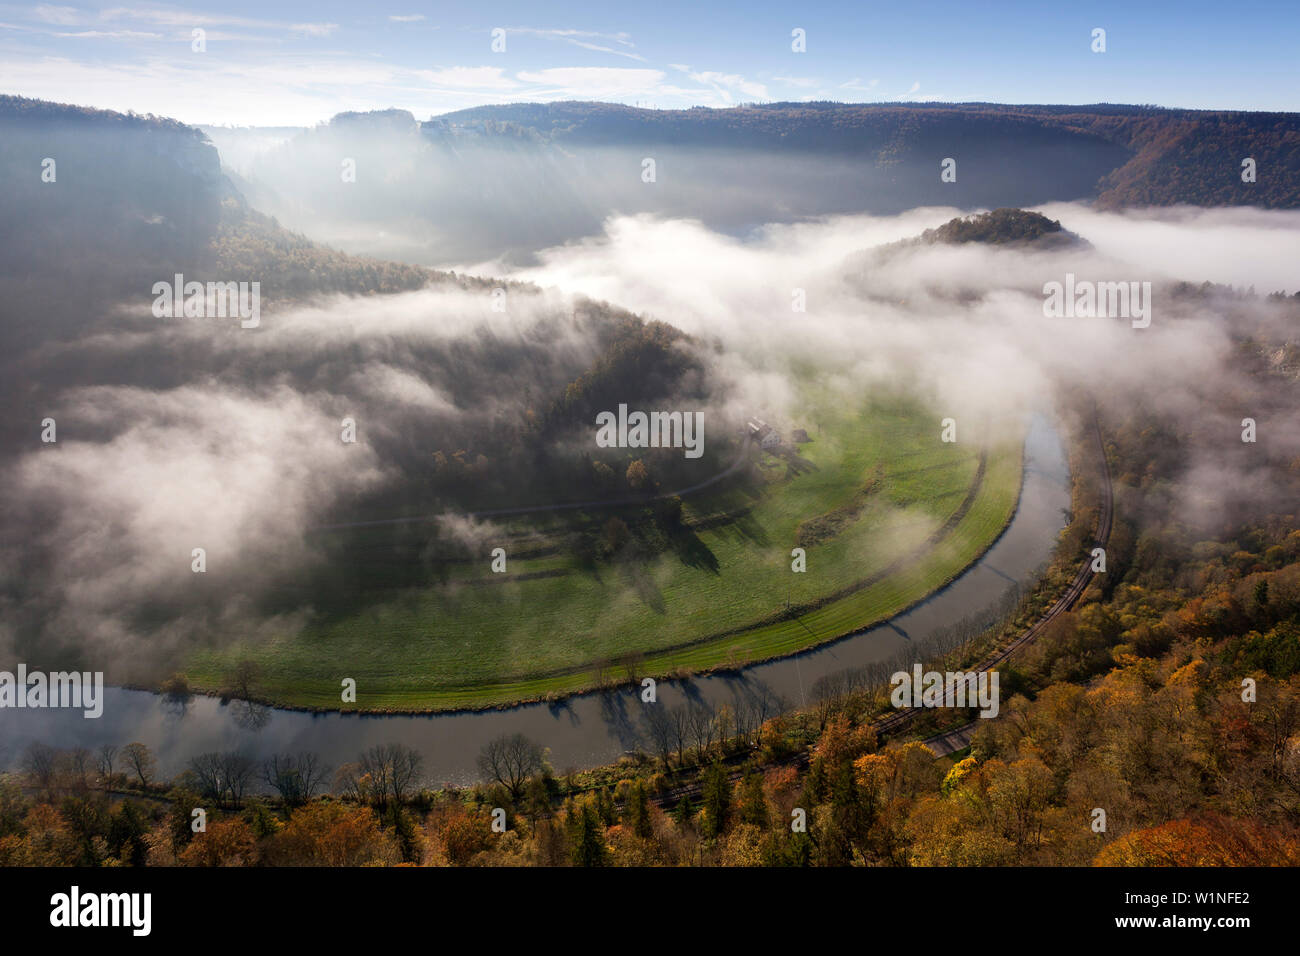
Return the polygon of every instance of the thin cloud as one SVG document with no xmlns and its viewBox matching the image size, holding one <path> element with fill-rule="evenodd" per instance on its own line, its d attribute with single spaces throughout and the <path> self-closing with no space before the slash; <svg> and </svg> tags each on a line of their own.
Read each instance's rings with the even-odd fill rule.
<svg viewBox="0 0 1300 956">
<path fill-rule="evenodd" d="M 721 73 L 714 71 L 694 71 L 688 66 L 675 63 L 674 68 L 684 73 L 696 82 L 707 86 L 720 96 L 727 104 L 734 101 L 733 93 L 754 99 L 769 99 L 768 91 L 764 84 L 747 80 L 742 75 Z"/>
<path fill-rule="evenodd" d="M 81 22 L 79 11 L 72 7 L 44 4 L 40 4 L 33 8 L 32 13 L 35 18 L 44 22 L 64 26 L 75 25 Z"/>
<path fill-rule="evenodd" d="M 339 25 L 335 23 L 301 23 L 297 24 L 292 24 L 290 28 L 293 32 L 308 36 L 317 37 L 326 37 L 338 30 Z"/>
<path fill-rule="evenodd" d="M 228 26 L 290 32 L 313 36 L 326 36 L 338 29 L 337 23 L 291 23 L 230 15 L 200 13 L 182 10 L 130 7 L 115 7 L 101 12 L 100 17 L 104 20 L 126 19 L 150 22 L 168 26 L 187 27 Z"/>
<path fill-rule="evenodd" d="M 91 30 L 74 32 L 60 32 L 52 35 L 69 38 L 116 39 L 163 39 L 161 34 L 149 32 L 128 30 L 109 31 Z"/>
<path fill-rule="evenodd" d="M 514 33 L 558 40 L 585 49 L 621 56 L 645 63 L 645 57 L 629 51 L 635 48 L 629 34 L 623 32 L 608 34 L 599 32 L 568 29 L 549 29 L 525 27 L 506 28 L 507 35 Z M 621 50 L 593 41 L 603 41 L 628 48 Z"/>
</svg>

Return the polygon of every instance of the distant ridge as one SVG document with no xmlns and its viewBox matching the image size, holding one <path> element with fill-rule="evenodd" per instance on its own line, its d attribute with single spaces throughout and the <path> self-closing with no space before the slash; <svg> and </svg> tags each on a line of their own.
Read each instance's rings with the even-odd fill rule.
<svg viewBox="0 0 1300 956">
<path fill-rule="evenodd" d="M 983 103 L 924 103 L 850 104 L 829 102 L 760 104 L 728 109 L 655 110 L 605 103 L 568 101 L 548 104 L 526 103 L 475 107 L 434 117 L 427 125 L 526 128 L 555 143 L 596 144 L 661 142 L 674 145 L 765 147 L 794 152 L 852 153 L 871 165 L 885 168 L 907 161 L 923 162 L 927 170 L 945 156 L 961 158 L 964 147 L 994 146 L 1007 152 L 1007 162 L 1015 162 L 1015 148 L 1069 142 L 1079 155 L 1059 157 L 1062 176 L 1078 164 L 1100 165 L 1092 193 L 1099 207 L 1194 205 L 1251 205 L 1269 208 L 1300 208 L 1300 113 L 1173 109 L 1144 105 L 1010 105 Z M 1253 158 L 1262 173 L 1256 183 L 1243 183 L 1239 172 L 1244 158 Z"/>
</svg>

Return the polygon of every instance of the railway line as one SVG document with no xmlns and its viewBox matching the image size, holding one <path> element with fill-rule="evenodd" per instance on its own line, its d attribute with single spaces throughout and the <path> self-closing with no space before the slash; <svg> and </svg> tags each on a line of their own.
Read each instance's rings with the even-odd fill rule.
<svg viewBox="0 0 1300 956">
<path fill-rule="evenodd" d="M 999 666 L 1037 638 L 1051 622 L 1074 607 L 1082 596 L 1093 577 L 1092 558 L 1089 554 L 1068 586 L 1042 616 L 1014 640 L 993 651 L 973 669 L 974 673 L 986 672 Z M 1106 547 L 1112 529 L 1114 513 L 1114 497 L 1111 477 L 1098 417 L 1094 413 L 1092 429 L 1096 441 L 1102 493 L 1101 507 L 1094 539 L 1096 547 Z M 926 708 L 908 708 L 893 712 L 874 721 L 872 725 L 881 737 L 896 736 L 907 728 Z M 968 743 L 970 734 L 978 724 L 977 720 L 964 726 L 947 730 L 929 739 L 939 744 L 945 754 L 959 750 Z M 671 788 L 653 800 L 662 807 L 674 807 L 685 795 L 695 799 L 702 793 L 699 781 Z M 810 751 L 805 750 L 783 764 L 803 770 L 810 762 Z M 728 776 L 733 782 L 741 777 L 744 771 L 738 768 L 731 771 Z"/>
<path fill-rule="evenodd" d="M 1093 578 L 1092 559 L 1090 555 L 1084 562 L 1067 588 L 1050 607 L 1046 613 L 1014 640 L 990 653 L 972 672 L 977 673 L 988 672 L 1008 660 L 1024 647 L 1033 642 L 1051 622 L 1074 607 Z M 1113 522 L 1113 491 L 1110 472 L 1098 419 L 1094 414 L 1093 431 L 1097 445 L 1102 482 L 1102 504 L 1095 536 L 1096 547 L 1104 548 L 1108 542 Z M 923 712 L 925 708 L 909 708 L 896 711 L 875 721 L 873 725 L 879 735 L 895 735 Z"/>
</svg>

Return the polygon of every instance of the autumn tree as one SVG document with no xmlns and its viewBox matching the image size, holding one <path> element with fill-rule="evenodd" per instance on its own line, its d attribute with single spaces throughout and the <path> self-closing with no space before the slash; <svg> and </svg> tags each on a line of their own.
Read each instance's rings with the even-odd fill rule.
<svg viewBox="0 0 1300 956">
<path fill-rule="evenodd" d="M 177 860 L 181 865 L 210 867 L 250 865 L 253 861 L 256 843 L 252 830 L 243 820 L 236 817 L 208 822 L 205 830 L 195 835 L 194 839 L 178 855 Z"/>
<path fill-rule="evenodd" d="M 1127 834 L 1102 849 L 1093 862 L 1098 866 L 1183 867 L 1300 866 L 1300 841 L 1294 834 L 1256 821 L 1236 819 L 1216 814 L 1203 814 L 1194 818 L 1175 820 Z"/>
<path fill-rule="evenodd" d="M 740 823 L 763 829 L 769 826 L 769 815 L 766 797 L 763 787 L 762 778 L 752 770 L 744 776 L 740 789 L 740 795 L 737 818 Z"/>
<path fill-rule="evenodd" d="M 369 808 L 326 802 L 314 802 L 294 811 L 285 827 L 267 841 L 266 860 L 273 865 L 298 865 L 332 867 L 357 866 L 395 863 L 399 858 L 396 846 L 380 828 L 374 813 Z"/>
<path fill-rule="evenodd" d="M 649 483 L 649 475 L 647 467 L 641 459 L 636 459 L 630 463 L 626 471 L 625 477 L 630 488 L 634 490 L 641 490 Z"/>
<path fill-rule="evenodd" d="M 611 555 L 617 552 L 630 538 L 630 532 L 626 523 L 617 516 L 612 516 L 602 525 L 602 546 L 605 553 Z"/>
<path fill-rule="evenodd" d="M 440 836 L 448 861 L 456 865 L 463 865 L 470 862 L 473 857 L 489 847 L 492 839 L 491 820 L 487 813 L 458 806 L 448 816 L 441 827 Z"/>
<path fill-rule="evenodd" d="M 521 733 L 502 735 L 485 744 L 478 757 L 478 768 L 484 778 L 499 783 L 507 789 L 512 804 L 518 802 L 525 783 L 528 779 L 541 771 L 543 767 L 543 751 L 539 745 Z"/>
</svg>

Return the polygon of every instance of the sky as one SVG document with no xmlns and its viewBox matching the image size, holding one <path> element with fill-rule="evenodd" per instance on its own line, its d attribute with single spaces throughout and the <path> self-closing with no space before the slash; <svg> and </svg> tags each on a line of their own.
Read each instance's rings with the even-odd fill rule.
<svg viewBox="0 0 1300 956">
<path fill-rule="evenodd" d="M 778 101 L 835 100 L 848 102 L 975 101 L 1014 103 L 1135 103 L 1190 108 L 1300 110 L 1300 1 L 1055 3 L 779 3 L 760 0 L 743 4 L 573 2 L 363 3 L 326 1 L 128 4 L 0 3 L 0 92 L 123 111 L 158 114 L 205 125 L 307 126 L 346 110 L 403 108 L 421 119 L 466 107 L 505 102 L 586 99 L 668 108 Z M 1105 30 L 1105 52 L 1093 52 L 1095 29 Z M 493 50 L 493 30 L 504 31 L 504 50 Z M 803 30 L 805 50 L 793 50 L 795 30 Z M 194 30 L 202 30 L 203 49 L 197 51 Z"/>
</svg>

